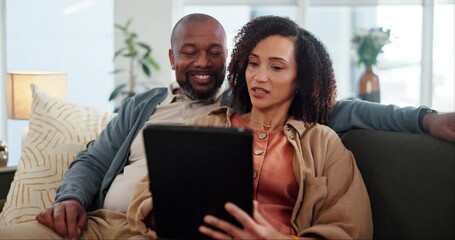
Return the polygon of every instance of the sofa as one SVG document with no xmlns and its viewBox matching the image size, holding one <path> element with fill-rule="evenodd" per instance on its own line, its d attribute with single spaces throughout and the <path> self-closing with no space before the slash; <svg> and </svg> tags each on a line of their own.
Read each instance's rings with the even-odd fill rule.
<svg viewBox="0 0 455 240">
<path fill-rule="evenodd" d="M 354 129 L 339 134 L 345 146 L 353 152 L 369 193 L 372 208 L 375 239 L 455 239 L 455 144 L 434 138 L 427 135 Z M 17 171 L 14 167 L 0 169 L 0 199 L 6 200 L 0 219 L 0 227 L 33 220 L 36 213 L 51 205 L 57 188 L 69 163 L 88 141 L 97 137 L 107 123 L 114 115 L 96 110 L 82 107 L 50 97 L 34 88 L 33 109 L 29 126 L 30 131 L 26 138 Z"/>
<path fill-rule="evenodd" d="M 425 135 L 367 130 L 352 130 L 339 134 L 345 146 L 352 151 L 367 188 L 371 203 L 373 216 L 374 234 L 374 239 L 455 239 L 455 144 Z"/>
</svg>

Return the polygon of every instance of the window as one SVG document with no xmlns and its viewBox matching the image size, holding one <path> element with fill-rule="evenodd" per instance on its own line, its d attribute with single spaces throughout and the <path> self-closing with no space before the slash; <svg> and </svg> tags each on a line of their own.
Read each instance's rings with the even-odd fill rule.
<svg viewBox="0 0 455 240">
<path fill-rule="evenodd" d="M 455 69 L 454 71 L 455 61 L 454 62 L 455 54 L 455 20 L 454 16 L 455 8 L 453 3 L 451 4 L 443 4 L 435 6 L 434 15 L 434 25 L 433 32 L 434 30 L 433 47 L 433 77 L 432 85 L 433 89 L 432 102 L 432 107 L 441 111 L 455 111 L 455 101 L 454 97 L 455 87 L 454 83 L 455 75 L 454 77 Z"/>
<path fill-rule="evenodd" d="M 376 25 L 391 30 L 391 43 L 384 47 L 384 53 L 379 56 L 380 57 L 377 69 L 377 73 L 380 77 L 381 91 L 381 102 L 387 104 L 396 104 L 400 106 L 415 106 L 419 105 L 420 95 L 420 82 L 422 70 L 421 68 L 422 46 L 422 25 L 417 23 L 422 23 L 422 7 L 418 5 L 384 6 L 374 7 L 376 10 Z M 406 17 L 403 19 L 403 12 L 406 12 Z"/>
</svg>

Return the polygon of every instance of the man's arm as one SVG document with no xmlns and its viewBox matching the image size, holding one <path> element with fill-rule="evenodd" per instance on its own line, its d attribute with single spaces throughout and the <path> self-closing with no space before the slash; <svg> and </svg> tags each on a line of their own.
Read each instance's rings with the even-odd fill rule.
<svg viewBox="0 0 455 240">
<path fill-rule="evenodd" d="M 100 195 L 102 186 L 105 176 L 116 174 L 117 169 L 111 170 L 112 164 L 120 166 L 126 159 L 121 156 L 126 156 L 132 140 L 138 129 L 154 110 L 157 104 L 163 100 L 167 94 L 167 89 L 161 88 L 157 88 L 137 95 L 127 100 L 121 107 L 117 116 L 111 120 L 98 139 L 89 145 L 86 151 L 81 152 L 72 163 L 65 175 L 64 181 L 57 193 L 56 200 L 52 207 L 46 209 L 41 213 L 36 216 L 37 220 L 51 229 L 63 237 L 74 239 L 82 233 L 87 222 L 87 216 L 86 209 L 90 207 L 99 208 L 103 203 L 102 199 L 97 199 Z M 144 106 L 149 103 L 149 107 L 144 110 Z M 96 199 L 97 205 L 93 204 Z"/>
<path fill-rule="evenodd" d="M 450 141 L 455 141 L 455 113 L 438 114 L 433 110 L 425 106 L 421 106 L 417 108 L 413 107 L 407 107 L 401 108 L 395 105 L 387 105 L 359 100 L 342 100 L 337 102 L 330 117 L 328 126 L 338 132 L 346 131 L 353 128 L 370 129 L 400 132 L 423 133 L 428 133 L 434 137 Z"/>
<path fill-rule="evenodd" d="M 438 138 L 455 142 L 455 112 L 449 113 L 440 114 L 432 112 L 425 114 L 422 118 L 422 126 L 427 132 L 433 136 Z"/>
<path fill-rule="evenodd" d="M 68 169 L 65 174 L 64 180 L 57 193 L 55 203 L 50 207 L 44 210 L 36 216 L 36 220 L 42 224 L 48 227 L 58 234 L 63 237 L 75 239 L 82 233 L 85 228 L 87 221 L 87 216 L 86 209 L 90 207 L 99 195 L 101 184 L 114 158 L 129 132 L 131 127 L 131 123 L 134 119 L 131 105 L 132 99 L 128 99 L 122 106 L 117 116 L 113 118 L 102 132 L 96 141 L 93 141 L 87 145 L 87 149 L 79 153 Z"/>
<path fill-rule="evenodd" d="M 337 102 L 330 117 L 329 123 L 329 127 L 338 132 L 345 131 L 353 128 L 372 129 L 387 131 L 424 133 L 423 129 L 421 129 L 419 119 L 421 112 L 426 112 L 428 108 L 424 107 L 415 108 L 413 107 L 407 107 L 401 108 L 395 105 L 387 105 L 359 100 L 342 100 Z"/>
<path fill-rule="evenodd" d="M 123 105 L 117 116 L 113 118 L 102 132 L 96 141 L 91 142 L 87 147 L 87 150 L 80 152 L 71 164 L 65 174 L 64 180 L 62 184 L 59 188 L 56 196 L 55 203 L 70 199 L 76 199 L 82 204 L 85 209 L 90 207 L 95 199 L 99 194 L 100 189 L 103 179 L 107 172 L 120 147 L 125 140 L 130 131 L 130 122 L 132 114 L 130 105 L 131 101 L 127 101 Z"/>
</svg>

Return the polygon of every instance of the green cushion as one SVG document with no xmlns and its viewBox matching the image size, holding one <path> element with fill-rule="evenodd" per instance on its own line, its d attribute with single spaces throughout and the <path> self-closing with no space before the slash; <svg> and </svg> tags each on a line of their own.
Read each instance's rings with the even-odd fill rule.
<svg viewBox="0 0 455 240">
<path fill-rule="evenodd" d="M 10 185 L 13 180 L 16 169 L 16 167 L 1 167 L 0 170 L 0 211 L 2 210 L 9 190 L 10 189 Z"/>
</svg>

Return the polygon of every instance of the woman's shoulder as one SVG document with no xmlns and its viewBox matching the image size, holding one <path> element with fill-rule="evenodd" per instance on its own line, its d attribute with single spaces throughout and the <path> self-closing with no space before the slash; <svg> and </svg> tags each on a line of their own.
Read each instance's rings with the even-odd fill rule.
<svg viewBox="0 0 455 240">
<path fill-rule="evenodd" d="M 312 126 L 314 127 L 309 128 L 308 131 L 310 133 L 313 135 L 319 136 L 322 138 L 329 140 L 337 140 L 339 139 L 339 135 L 331 128 L 325 125 L 322 125 L 318 123 L 317 123 Z"/>
<path fill-rule="evenodd" d="M 338 136 L 336 132 L 328 126 L 317 123 L 310 124 L 302 121 L 300 120 L 292 119 L 288 121 L 288 124 L 294 128 L 299 134 L 302 138 L 305 135 L 313 135 L 332 136 Z"/>
<path fill-rule="evenodd" d="M 321 132 L 321 133 L 333 135 L 337 135 L 337 133 L 331 128 L 326 125 L 321 125 L 323 124 L 316 123 L 312 129 L 313 129 L 313 131 Z"/>
<path fill-rule="evenodd" d="M 294 120 L 289 122 L 288 122 L 292 127 L 298 136 L 300 140 L 301 144 L 308 145 L 306 144 L 319 146 L 324 145 L 334 145 L 332 144 L 338 145 L 342 142 L 338 134 L 334 130 L 327 126 L 316 123 L 311 124 L 305 123 L 302 121 Z"/>
<path fill-rule="evenodd" d="M 345 148 L 342 142 L 340 137 L 334 130 L 329 127 L 325 125 L 318 124 L 314 124 L 311 128 L 308 129 L 305 135 L 301 140 L 302 143 L 309 143 L 309 145 L 316 147 L 320 149 L 325 149 L 328 151 L 333 151 L 344 150 Z"/>
<path fill-rule="evenodd" d="M 221 107 L 211 111 L 206 115 L 202 115 L 194 117 L 193 119 L 189 121 L 188 125 L 201 126 L 227 126 L 231 125 L 229 120 L 233 114 L 235 114 L 234 110 L 228 107 Z"/>
</svg>

